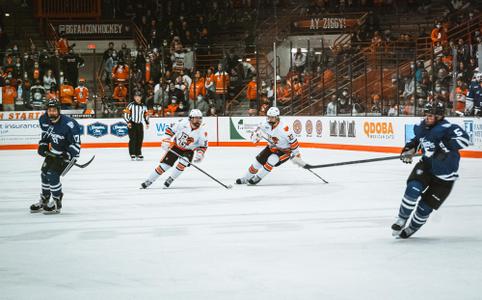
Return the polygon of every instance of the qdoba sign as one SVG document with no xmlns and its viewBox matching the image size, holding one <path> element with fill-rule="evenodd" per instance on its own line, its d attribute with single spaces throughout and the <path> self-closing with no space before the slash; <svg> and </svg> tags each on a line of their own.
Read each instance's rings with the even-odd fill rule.
<svg viewBox="0 0 482 300">
<path fill-rule="evenodd" d="M 392 122 L 369 122 L 367 121 L 363 123 L 363 130 L 365 134 L 368 138 L 375 139 L 395 139 L 395 135 Z"/>
</svg>

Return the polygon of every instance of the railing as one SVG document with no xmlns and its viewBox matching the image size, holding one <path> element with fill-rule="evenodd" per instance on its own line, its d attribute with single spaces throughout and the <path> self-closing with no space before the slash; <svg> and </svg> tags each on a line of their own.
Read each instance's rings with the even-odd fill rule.
<svg viewBox="0 0 482 300">
<path fill-rule="evenodd" d="M 37 0 L 33 2 L 35 6 L 35 13 L 36 17 L 43 18 L 63 18 L 68 19 L 91 18 L 99 18 L 101 15 L 101 0 L 81 0 L 83 1 L 75 0 Z"/>
</svg>

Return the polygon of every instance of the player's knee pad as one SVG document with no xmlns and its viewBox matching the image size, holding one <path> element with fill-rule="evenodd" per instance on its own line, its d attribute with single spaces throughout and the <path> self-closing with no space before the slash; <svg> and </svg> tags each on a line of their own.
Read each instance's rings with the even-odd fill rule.
<svg viewBox="0 0 482 300">
<path fill-rule="evenodd" d="M 417 180 L 410 180 L 412 181 L 408 181 L 404 197 L 411 201 L 415 201 L 419 198 L 422 193 L 424 188 L 422 182 L 421 182 Z"/>
<path fill-rule="evenodd" d="M 45 172 L 41 172 L 41 180 L 42 184 L 47 184 L 49 183 L 49 179 L 47 173 Z"/>
</svg>

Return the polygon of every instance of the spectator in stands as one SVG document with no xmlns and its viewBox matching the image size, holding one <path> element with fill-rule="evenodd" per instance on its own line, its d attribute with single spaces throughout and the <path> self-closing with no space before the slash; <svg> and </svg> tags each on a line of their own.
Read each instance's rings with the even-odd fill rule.
<svg viewBox="0 0 482 300">
<path fill-rule="evenodd" d="M 120 82 L 114 89 L 114 91 L 112 97 L 113 100 L 118 103 L 123 103 L 127 102 L 127 95 L 128 91 L 126 87 L 125 88 L 124 83 Z"/>
<path fill-rule="evenodd" d="M 415 89 L 415 82 L 413 77 L 407 76 L 406 78 L 405 76 L 404 89 L 403 93 L 402 95 L 405 100 L 409 100 L 407 99 L 414 95 Z"/>
<path fill-rule="evenodd" d="M 79 79 L 79 83 L 77 87 L 75 88 L 74 93 L 74 100 L 76 104 L 76 107 L 79 108 L 83 109 L 87 108 L 87 104 L 89 100 L 89 90 L 85 85 L 85 78 L 80 77 L 82 78 Z"/>
<path fill-rule="evenodd" d="M 114 54 L 110 56 L 109 56 L 105 62 L 104 64 L 105 82 L 106 85 L 111 85 L 112 81 L 112 76 L 114 67 L 116 66 L 116 62 L 114 60 Z"/>
<path fill-rule="evenodd" d="M 215 81 L 214 83 L 215 78 L 213 72 L 214 71 L 210 68 L 208 68 L 205 77 L 205 83 L 206 95 L 208 99 L 214 99 L 215 97 L 216 88 L 215 87 Z"/>
<path fill-rule="evenodd" d="M 338 107 L 338 102 L 337 100 L 338 98 L 336 94 L 334 94 L 331 96 L 331 100 L 327 105 L 326 115 L 331 116 L 335 116 L 337 115 Z"/>
<path fill-rule="evenodd" d="M 251 81 L 248 83 L 246 91 L 246 95 L 249 103 L 248 114 L 249 116 L 253 116 L 257 115 L 257 81 L 256 76 L 253 76 Z"/>
<path fill-rule="evenodd" d="M 201 75 L 201 71 L 197 70 L 194 77 L 194 83 L 190 85 L 189 92 L 189 100 L 195 102 L 198 97 L 198 95 L 200 95 L 204 97 L 206 95 L 206 91 L 204 79 Z"/>
<path fill-rule="evenodd" d="M 223 69 L 223 65 L 222 64 L 218 64 L 218 68 L 216 73 L 214 75 L 214 80 L 216 101 L 215 106 L 217 111 L 225 112 L 224 111 L 224 109 L 227 97 L 228 90 L 230 82 L 230 79 L 228 73 Z"/>
<path fill-rule="evenodd" d="M 125 64 L 124 60 L 119 60 L 117 65 L 114 66 L 111 70 L 112 74 L 112 78 L 114 82 L 114 84 L 123 83 L 127 82 L 127 81 L 129 77 L 129 65 Z"/>
<path fill-rule="evenodd" d="M 83 58 L 78 55 L 78 54 L 74 52 L 73 48 L 70 48 L 67 54 L 63 56 L 62 63 L 63 61 L 62 66 L 63 66 L 62 70 L 64 73 L 66 78 L 72 85 L 76 85 L 78 81 L 79 73 L 79 68 L 84 66 L 84 62 Z"/>
<path fill-rule="evenodd" d="M 306 54 L 303 53 L 301 49 L 302 48 L 297 48 L 297 50 L 295 54 L 293 56 L 293 65 L 295 68 L 296 72 L 300 73 L 301 74 L 304 70 L 306 62 Z"/>
<path fill-rule="evenodd" d="M 56 48 L 58 52 L 59 55 L 62 56 L 67 54 L 70 48 L 69 43 L 67 39 L 63 33 L 59 33 L 59 38 L 56 43 Z"/>
<path fill-rule="evenodd" d="M 71 109 L 74 103 L 74 89 L 72 85 L 67 78 L 66 78 L 60 87 L 60 98 L 61 108 L 64 109 Z"/>
<path fill-rule="evenodd" d="M 121 49 L 118 53 L 118 55 L 119 59 L 123 59 L 125 62 L 131 55 L 131 49 L 127 48 L 127 44 L 122 42 Z"/>
<path fill-rule="evenodd" d="M 447 38 L 446 33 L 443 27 L 441 22 L 437 21 L 439 22 L 436 22 L 435 26 L 432 30 L 431 35 L 432 45 L 435 46 L 440 46 L 446 43 L 447 42 Z"/>
<path fill-rule="evenodd" d="M 195 103 L 190 103 L 190 109 L 196 108 L 200 110 L 203 114 L 205 116 L 207 115 L 210 107 L 209 108 L 209 103 L 206 101 L 204 96 L 200 95 L 198 95 Z"/>
<path fill-rule="evenodd" d="M 46 101 L 53 99 L 57 99 L 59 98 L 59 94 L 57 90 L 55 85 L 52 85 L 50 89 L 46 94 L 45 99 L 46 97 Z"/>
<path fill-rule="evenodd" d="M 45 104 L 46 90 L 39 80 L 38 79 L 30 89 L 30 103 L 31 107 L 35 110 L 41 110 L 45 109 Z"/>
<path fill-rule="evenodd" d="M 7 79 L 5 82 L 5 86 L 2 87 L 2 95 L 1 93 L 2 98 L 3 110 L 6 111 L 14 111 L 15 109 L 15 100 L 17 96 L 17 92 L 16 88 L 13 83 L 13 82 Z"/>
<path fill-rule="evenodd" d="M 57 84 L 56 78 L 55 78 L 51 69 L 48 69 L 44 76 L 43 77 L 43 86 L 45 90 L 49 90 L 51 88 L 52 84 Z"/>
<path fill-rule="evenodd" d="M 106 62 L 109 57 L 110 57 L 116 52 L 114 48 L 114 44 L 113 42 L 109 42 L 108 47 L 104 52 L 103 55 L 103 61 Z M 117 56 L 117 53 L 116 54 Z"/>
<path fill-rule="evenodd" d="M 179 108 L 178 100 L 176 96 L 174 94 L 171 98 L 169 105 L 165 108 L 164 113 L 164 115 L 170 117 L 175 116 Z"/>
</svg>

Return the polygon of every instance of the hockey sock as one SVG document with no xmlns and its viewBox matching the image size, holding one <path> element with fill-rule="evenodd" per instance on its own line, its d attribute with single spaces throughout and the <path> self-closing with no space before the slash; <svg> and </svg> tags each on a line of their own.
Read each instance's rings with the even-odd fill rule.
<svg viewBox="0 0 482 300">
<path fill-rule="evenodd" d="M 53 198 L 57 198 L 58 199 L 62 193 L 62 186 L 60 182 L 60 178 L 59 174 L 48 171 L 47 174 L 48 179 L 50 187 L 50 191 L 52 195 Z"/>
<path fill-rule="evenodd" d="M 404 196 L 403 196 L 398 215 L 400 218 L 407 219 L 409 218 L 416 205 L 417 201 L 423 190 L 422 182 L 416 180 L 408 181 Z"/>
<path fill-rule="evenodd" d="M 151 182 L 151 183 L 156 181 L 160 176 L 161 175 L 171 167 L 166 164 L 162 163 L 159 165 L 158 165 L 148 178 L 147 180 Z"/>
<path fill-rule="evenodd" d="M 279 161 L 279 156 L 275 154 L 271 154 L 268 158 L 267 161 L 262 167 L 259 171 L 257 175 L 261 178 L 263 178 L 271 172 L 273 168 Z"/>
<path fill-rule="evenodd" d="M 183 163 L 179 162 L 178 163 L 176 166 L 177 167 L 173 169 L 171 176 L 174 180 L 175 179 L 180 176 L 186 167 Z"/>
<path fill-rule="evenodd" d="M 48 177 L 46 173 L 42 172 L 41 175 L 41 180 L 42 196 L 46 198 L 49 198 L 51 194 L 50 189 L 50 183 L 49 185 Z"/>
<path fill-rule="evenodd" d="M 243 179 L 246 180 L 250 179 L 252 177 L 257 174 L 259 169 L 263 167 L 262 166 L 258 161 L 255 161 L 249 168 L 247 172 L 244 176 Z"/>
<path fill-rule="evenodd" d="M 416 231 L 422 227 L 425 224 L 433 210 L 425 201 L 421 200 L 418 204 L 417 208 L 413 217 L 410 223 L 409 227 Z"/>
</svg>

